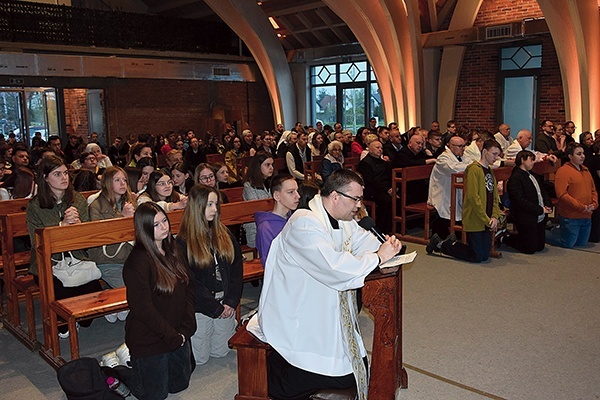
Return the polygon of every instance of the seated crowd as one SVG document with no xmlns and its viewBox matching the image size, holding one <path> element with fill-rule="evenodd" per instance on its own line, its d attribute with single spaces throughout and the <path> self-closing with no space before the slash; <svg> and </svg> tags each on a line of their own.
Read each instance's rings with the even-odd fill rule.
<svg viewBox="0 0 600 400">
<path fill-rule="evenodd" d="M 434 164 L 429 180 L 410 186 L 410 202 L 425 201 L 437 210 L 427 253 L 441 253 L 474 263 L 487 260 L 499 225 L 509 216 L 517 231 L 503 236 L 501 241 L 527 254 L 543 250 L 546 242 L 568 248 L 600 241 L 600 218 L 597 191 L 600 184 L 600 138 L 585 131 L 576 142 L 571 121 L 562 124 L 570 129 L 559 132 L 552 122 L 544 120 L 532 151 L 533 134 L 522 129 L 513 140 L 508 124 L 500 124 L 497 134 L 460 127 L 451 120 L 443 134 L 436 120 L 429 130 L 416 127 L 402 134 L 395 123 L 377 127 L 375 123 L 357 130 L 356 138 L 340 124 L 303 127 L 300 122 L 289 132 L 280 124 L 273 130 L 255 134 L 247 128 L 240 136 L 229 125 L 221 137 L 208 133 L 201 139 L 191 130 L 179 135 L 171 131 L 165 138 L 146 134 L 117 137 L 105 152 L 95 134 L 85 144 L 74 134 L 63 148 L 59 136 L 49 136 L 47 145 L 39 136 L 30 152 L 22 143 L 0 144 L 0 199 L 32 198 L 26 210 L 31 241 L 36 228 L 134 216 L 136 242 L 104 246 L 74 256 L 92 258 L 99 266 L 104 284 L 115 289 L 127 285 L 127 298 L 131 311 L 105 316 L 110 323 L 127 319 L 125 338 L 134 372 L 128 381 L 135 395 L 143 399 L 150 390 L 158 399 L 187 388 L 192 370 L 189 359 L 201 366 L 211 357 L 224 357 L 229 350 L 227 344 L 237 325 L 233 314 L 242 296 L 242 243 L 257 250 L 264 266 L 272 242 L 296 208 L 308 208 L 308 202 L 336 171 L 352 168 L 359 173 L 364 184 L 364 200 L 375 202 L 377 225 L 384 233 L 392 233 L 392 205 L 402 194 L 392 192 L 392 169 Z M 244 200 L 274 198 L 274 211 L 256 213 L 255 222 L 231 231 L 220 222 L 220 204 L 230 201 L 223 189 L 239 187 Z M 457 202 L 454 219 L 463 225 L 467 244 L 450 233 L 450 199 L 452 174 L 465 172 L 465 198 Z M 99 279 L 76 287 L 67 287 L 54 277 L 56 300 L 102 290 Z M 550 185 L 531 172 L 535 162 L 563 162 Z M 514 166 L 505 194 L 501 198 L 493 170 L 503 166 Z M 170 234 L 169 211 L 184 210 L 177 240 Z M 315 160 L 321 164 L 316 179 L 308 183 L 304 164 Z M 553 212 L 551 197 L 557 198 L 558 224 L 547 224 L 549 214 Z M 36 253 L 32 250 L 29 272 L 37 278 Z M 334 189 L 337 202 L 342 196 L 359 203 L 363 196 L 353 197 Z M 65 324 L 58 328 L 61 339 L 70 336 Z M 182 373 L 176 377 L 161 372 L 174 367 Z M 275 159 L 283 159 L 284 170 L 276 170 Z M 98 191 L 86 200 L 81 191 Z M 91 320 L 81 322 L 81 326 L 90 326 Z M 209 156 L 220 161 L 207 163 Z"/>
</svg>

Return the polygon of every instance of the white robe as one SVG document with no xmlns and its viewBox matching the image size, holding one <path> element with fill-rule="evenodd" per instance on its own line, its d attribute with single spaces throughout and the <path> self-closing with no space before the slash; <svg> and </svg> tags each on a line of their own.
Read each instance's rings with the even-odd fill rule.
<svg viewBox="0 0 600 400">
<path fill-rule="evenodd" d="M 497 132 L 494 136 L 495 140 L 500 144 L 502 152 L 506 153 L 507 148 L 512 144 L 513 138 L 509 135 L 508 137 L 504 137 L 501 132 Z"/>
<path fill-rule="evenodd" d="M 430 176 L 429 187 L 428 204 L 433 206 L 441 218 L 449 220 L 450 216 L 451 188 L 451 184 L 452 180 L 451 175 L 455 173 L 463 172 L 469 164 L 463 157 L 460 162 L 447 146 L 446 149 L 438 158 Z M 462 221 L 462 190 L 457 190 L 457 205 L 455 215 L 457 221 Z"/>
<path fill-rule="evenodd" d="M 318 194 L 310 203 L 311 210 L 297 210 L 289 220 L 283 230 L 273 241 L 266 263 L 263 288 L 261 294 L 258 312 L 249 323 L 247 329 L 262 340 L 268 343 L 291 364 L 301 369 L 328 376 L 343 376 L 353 372 L 351 360 L 346 353 L 340 318 L 339 292 L 362 287 L 366 276 L 377 267 L 379 260 L 376 252 L 381 245 L 372 234 L 359 227 L 355 221 L 339 221 L 340 229 L 333 229 Z M 342 251 L 344 236 L 354 251 Z M 364 344 L 360 339 L 359 346 L 362 358 L 367 354 Z"/>
<path fill-rule="evenodd" d="M 546 160 L 547 156 L 547 153 L 542 153 L 538 151 L 533 151 L 530 145 L 528 148 L 524 149 L 522 147 L 516 139 L 507 149 L 505 153 L 505 158 L 511 159 L 515 159 L 517 155 L 520 151 L 524 150 L 528 150 L 534 153 L 536 157 L 535 162 L 540 162 Z"/>
</svg>

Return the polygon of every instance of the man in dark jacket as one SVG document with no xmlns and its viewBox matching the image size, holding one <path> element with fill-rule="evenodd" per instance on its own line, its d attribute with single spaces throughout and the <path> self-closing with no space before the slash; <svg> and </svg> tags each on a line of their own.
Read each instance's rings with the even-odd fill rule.
<svg viewBox="0 0 600 400">
<path fill-rule="evenodd" d="M 376 222 L 378 227 L 385 233 L 390 233 L 392 226 L 392 202 L 396 196 L 392 194 L 391 183 L 391 168 L 390 163 L 383 160 L 382 157 L 383 151 L 381 142 L 377 140 L 370 143 L 368 147 L 368 153 L 357 165 L 357 172 L 362 175 L 364 182 L 364 197 L 368 200 L 373 200 L 376 204 Z"/>
</svg>

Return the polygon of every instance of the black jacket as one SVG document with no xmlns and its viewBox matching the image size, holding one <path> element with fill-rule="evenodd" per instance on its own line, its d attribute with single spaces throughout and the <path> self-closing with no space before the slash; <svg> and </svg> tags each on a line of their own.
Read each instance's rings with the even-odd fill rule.
<svg viewBox="0 0 600 400">
<path fill-rule="evenodd" d="M 123 270 L 123 276 L 127 290 L 127 299 L 130 310 L 125 326 L 125 339 L 132 356 L 139 357 L 147 357 L 174 351 L 181 346 L 182 340 L 179 334 L 183 334 L 188 340 L 196 330 L 196 321 L 194 313 L 194 293 L 192 281 L 187 285 L 179 284 L 171 295 L 161 294 L 154 289 L 155 278 L 151 265 L 152 261 L 142 246 L 138 244 L 134 247 L 125 263 Z"/>
<path fill-rule="evenodd" d="M 232 264 L 217 256 L 217 258 L 221 271 L 222 284 L 224 293 L 224 297 L 222 302 L 215 299 L 216 285 L 216 266 L 214 262 L 209 266 L 205 268 L 201 268 L 196 265 L 190 265 L 193 274 L 193 278 L 196 289 L 195 311 L 213 318 L 218 318 L 224 310 L 223 303 L 235 309 L 240 302 L 243 286 L 243 259 L 240 247 L 234 236 L 230 232 L 230 236 L 234 246 L 235 255 Z M 185 241 L 178 239 L 177 242 L 180 247 L 184 262 L 188 265 L 187 256 L 187 247 Z"/>
<path fill-rule="evenodd" d="M 380 158 L 373 157 L 371 154 L 367 154 L 357 165 L 357 172 L 361 174 L 363 178 L 365 186 L 364 193 L 365 198 L 371 200 L 380 195 L 387 195 L 388 190 L 391 188 L 391 167 L 390 163 L 385 161 Z"/>
<path fill-rule="evenodd" d="M 533 183 L 529 177 L 529 173 L 515 166 L 507 184 L 507 189 L 510 201 L 510 206 L 511 218 L 515 221 L 525 224 L 536 224 L 538 216 L 544 214 L 544 209 L 539 204 L 537 192 Z M 543 200 L 545 206 L 551 206 L 551 201 L 549 196 L 543 185 L 537 177 L 538 176 L 532 175 L 538 180 L 538 184 L 540 188 Z"/>
</svg>

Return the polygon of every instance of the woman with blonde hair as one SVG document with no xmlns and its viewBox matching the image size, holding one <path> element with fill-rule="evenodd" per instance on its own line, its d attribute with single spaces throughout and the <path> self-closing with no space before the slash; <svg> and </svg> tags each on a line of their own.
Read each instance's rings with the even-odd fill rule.
<svg viewBox="0 0 600 400">
<path fill-rule="evenodd" d="M 191 190 L 189 196 L 189 206 L 185 209 L 181 222 L 178 240 L 184 261 L 190 266 L 196 291 L 195 312 L 198 329 L 191 339 L 192 349 L 197 365 L 205 364 L 210 357 L 223 357 L 229 352 L 228 341 L 234 333 L 237 324 L 234 315 L 242 294 L 243 280 L 242 253 L 239 245 L 229 230 L 220 222 L 219 192 L 213 187 L 197 184 Z"/>
<path fill-rule="evenodd" d="M 137 204 L 135 196 L 129 188 L 125 171 L 119 167 L 113 166 L 108 168 L 102 176 L 101 182 L 101 191 L 98 197 L 89 205 L 90 219 L 94 221 L 128 217 L 133 217 Z M 122 267 L 131 250 L 131 245 L 125 242 L 123 243 L 103 246 L 89 249 L 89 255 L 98 265 L 102 273 L 103 280 L 113 288 L 123 287 Z M 110 322 L 115 322 L 117 316 L 109 315 L 105 318 Z M 120 319 L 124 321 L 125 313 L 120 313 Z"/>
</svg>

